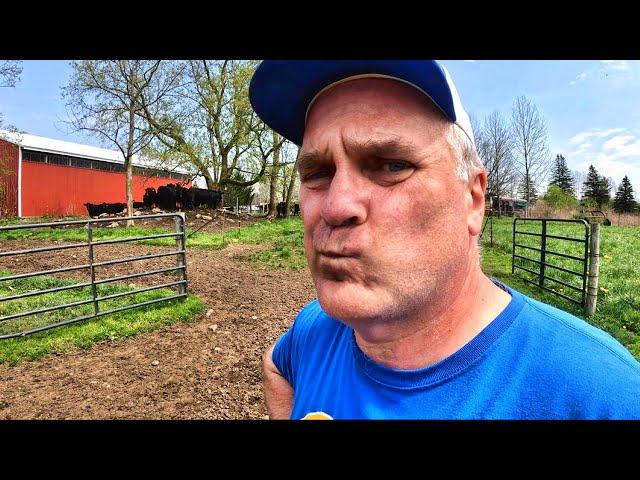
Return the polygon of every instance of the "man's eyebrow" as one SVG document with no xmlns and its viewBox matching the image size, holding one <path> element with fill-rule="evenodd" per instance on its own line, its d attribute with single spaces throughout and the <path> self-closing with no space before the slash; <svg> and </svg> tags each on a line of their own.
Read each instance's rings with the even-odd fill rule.
<svg viewBox="0 0 640 480">
<path fill-rule="evenodd" d="M 395 138 L 370 138 L 365 140 L 346 139 L 344 143 L 346 150 L 361 155 L 383 156 L 402 155 L 410 155 L 415 152 L 417 148 L 415 144 L 405 139 Z"/>
<path fill-rule="evenodd" d="M 385 138 L 383 139 L 373 138 L 363 140 L 359 139 L 345 139 L 344 144 L 346 150 L 360 156 L 390 156 L 394 155 L 403 156 L 409 156 L 417 150 L 417 146 L 412 142 L 405 139 L 393 138 Z M 318 163 L 322 163 L 322 156 L 315 150 L 310 152 L 300 153 L 297 158 L 295 164 L 295 169 L 308 168 Z"/>
<path fill-rule="evenodd" d="M 295 163 L 294 168 L 298 169 L 312 166 L 320 161 L 320 156 L 317 152 L 313 151 L 312 152 L 300 153 L 297 158 Z"/>
</svg>

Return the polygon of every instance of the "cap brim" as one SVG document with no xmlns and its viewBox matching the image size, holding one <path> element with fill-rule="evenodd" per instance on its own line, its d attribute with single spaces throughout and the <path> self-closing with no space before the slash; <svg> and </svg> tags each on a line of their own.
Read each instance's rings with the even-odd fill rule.
<svg viewBox="0 0 640 480">
<path fill-rule="evenodd" d="M 408 83 L 419 89 L 433 101 L 452 122 L 456 122 L 456 113 L 451 90 L 444 71 L 438 63 L 432 60 L 266 60 L 259 65 L 250 83 L 249 92 L 250 101 L 256 113 L 267 125 L 287 139 L 298 145 L 302 145 L 307 111 L 310 104 L 320 92 L 328 86 L 347 78 L 369 74 L 392 77 Z"/>
</svg>

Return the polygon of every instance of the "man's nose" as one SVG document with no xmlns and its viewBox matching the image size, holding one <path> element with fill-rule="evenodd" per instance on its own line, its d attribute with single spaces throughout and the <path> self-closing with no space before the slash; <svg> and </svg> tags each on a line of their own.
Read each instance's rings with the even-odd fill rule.
<svg viewBox="0 0 640 480">
<path fill-rule="evenodd" d="M 333 177 L 322 206 L 321 215 L 325 222 L 329 225 L 336 227 L 341 226 L 358 225 L 364 222 L 367 217 L 367 213 L 369 194 L 366 179 L 357 172 L 352 169 L 337 169 Z"/>
</svg>

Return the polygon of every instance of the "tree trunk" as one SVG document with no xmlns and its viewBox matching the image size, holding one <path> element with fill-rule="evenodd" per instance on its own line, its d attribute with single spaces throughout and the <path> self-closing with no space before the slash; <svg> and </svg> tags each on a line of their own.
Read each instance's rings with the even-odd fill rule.
<svg viewBox="0 0 640 480">
<path fill-rule="evenodd" d="M 528 171 L 526 173 L 526 194 L 525 217 L 529 217 L 529 203 L 531 194 L 530 193 L 530 177 Z"/>
<path fill-rule="evenodd" d="M 270 180 L 270 190 L 269 207 L 267 215 L 268 218 L 272 218 L 277 215 L 276 204 L 276 195 L 278 174 L 280 167 L 280 136 L 274 130 L 273 135 L 273 141 L 274 145 L 272 166 Z"/>
<path fill-rule="evenodd" d="M 206 185 L 207 185 L 207 189 L 212 190 L 216 190 L 218 185 L 218 183 L 214 181 L 209 172 L 201 172 L 203 171 L 199 172 L 205 177 Z"/>
<path fill-rule="evenodd" d="M 283 166 L 282 169 L 283 176 L 282 181 L 282 198 L 283 200 L 287 198 L 287 170 L 286 166 Z"/>
<path fill-rule="evenodd" d="M 136 122 L 134 107 L 136 102 L 132 100 L 129 109 L 129 121 L 128 142 L 125 161 L 126 175 L 126 190 L 127 216 L 129 217 L 133 216 L 133 191 L 132 186 L 133 180 L 132 157 L 133 157 L 132 153 L 134 145 L 135 127 L 135 120 Z M 134 226 L 134 220 L 127 220 L 126 225 L 128 227 Z"/>
<path fill-rule="evenodd" d="M 128 158 L 126 161 L 126 201 L 127 205 L 126 210 L 127 211 L 126 215 L 129 217 L 133 216 L 133 190 L 132 186 L 133 180 L 132 163 L 132 159 Z M 128 227 L 135 225 L 133 220 L 127 220 L 126 225 Z"/>
<path fill-rule="evenodd" d="M 289 218 L 290 214 L 290 209 L 292 193 L 294 189 L 296 176 L 296 173 L 295 166 L 292 170 L 290 180 L 286 197 L 286 201 L 285 218 Z"/>
</svg>

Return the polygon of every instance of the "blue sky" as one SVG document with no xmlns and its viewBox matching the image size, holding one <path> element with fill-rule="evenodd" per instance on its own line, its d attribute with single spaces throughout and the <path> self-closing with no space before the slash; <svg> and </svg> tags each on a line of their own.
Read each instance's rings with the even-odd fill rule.
<svg viewBox="0 0 640 480">
<path fill-rule="evenodd" d="M 571 170 L 587 171 L 589 164 L 593 164 L 600 173 L 612 178 L 618 185 L 625 174 L 629 176 L 637 196 L 640 191 L 640 61 L 457 61 L 442 60 L 455 82 L 466 110 L 480 120 L 495 110 L 508 117 L 515 97 L 525 94 L 538 106 L 546 119 L 551 154 L 563 153 Z M 69 79 L 71 71 L 68 61 L 24 61 L 22 77 L 16 88 L 0 88 L 0 111 L 7 122 L 28 133 L 101 146 L 97 140 L 82 134 L 69 133 L 62 122 L 67 115 L 59 90 Z"/>
</svg>

